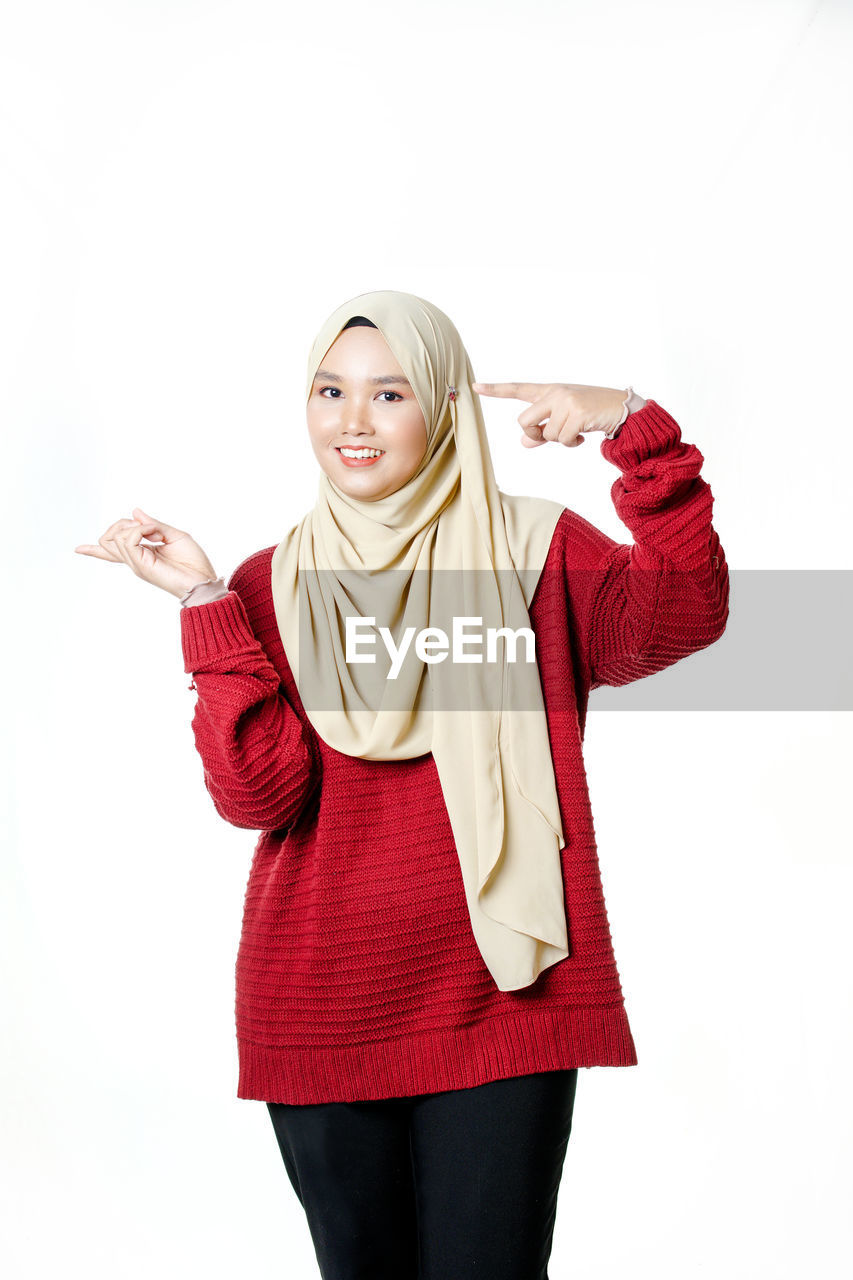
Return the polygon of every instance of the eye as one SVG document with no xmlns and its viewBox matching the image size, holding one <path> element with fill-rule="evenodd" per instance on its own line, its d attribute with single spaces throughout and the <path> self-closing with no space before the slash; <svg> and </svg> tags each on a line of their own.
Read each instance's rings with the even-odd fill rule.
<svg viewBox="0 0 853 1280">
<path fill-rule="evenodd" d="M 327 391 L 332 391 L 340 393 L 340 388 L 326 385 L 318 388 L 318 393 L 322 396 Z M 385 391 L 378 394 L 381 396 L 392 396 L 396 399 L 402 400 L 404 397 L 392 391 Z M 337 396 L 332 398 L 338 398 Z"/>
</svg>

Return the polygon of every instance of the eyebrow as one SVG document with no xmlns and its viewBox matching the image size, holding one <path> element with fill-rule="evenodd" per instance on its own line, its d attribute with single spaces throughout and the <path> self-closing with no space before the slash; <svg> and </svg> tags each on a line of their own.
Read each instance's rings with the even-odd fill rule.
<svg viewBox="0 0 853 1280">
<path fill-rule="evenodd" d="M 375 385 L 383 385 L 393 383 L 411 386 L 409 380 L 404 377 L 397 375 L 387 375 L 385 376 L 378 376 L 367 379 L 367 381 Z M 344 380 L 338 375 L 322 369 L 319 369 L 315 375 L 315 381 L 320 378 L 340 383 Z"/>
</svg>

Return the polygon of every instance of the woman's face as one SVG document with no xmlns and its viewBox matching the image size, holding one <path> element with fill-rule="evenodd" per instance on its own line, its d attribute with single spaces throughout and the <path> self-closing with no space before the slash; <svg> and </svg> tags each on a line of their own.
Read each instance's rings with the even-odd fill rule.
<svg viewBox="0 0 853 1280">
<path fill-rule="evenodd" d="M 427 449 L 427 425 L 413 390 L 379 330 L 360 325 L 343 331 L 326 353 L 317 372 L 307 404 L 307 421 L 312 447 L 322 469 L 344 494 L 370 502 L 386 497 L 401 488 L 416 471 Z M 346 458 L 340 450 L 380 450 L 379 456 L 365 462 Z"/>
</svg>

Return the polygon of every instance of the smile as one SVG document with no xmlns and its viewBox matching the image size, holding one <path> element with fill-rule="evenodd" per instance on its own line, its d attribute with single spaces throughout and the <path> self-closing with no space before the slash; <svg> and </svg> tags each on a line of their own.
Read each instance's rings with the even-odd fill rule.
<svg viewBox="0 0 853 1280">
<path fill-rule="evenodd" d="M 355 466 L 371 465 L 380 457 L 384 455 L 384 451 L 370 448 L 359 448 L 337 447 L 337 451 L 346 465 Z"/>
</svg>

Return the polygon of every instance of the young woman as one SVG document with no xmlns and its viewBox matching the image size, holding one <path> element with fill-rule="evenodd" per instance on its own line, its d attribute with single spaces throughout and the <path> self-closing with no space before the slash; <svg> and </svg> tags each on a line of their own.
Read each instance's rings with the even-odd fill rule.
<svg viewBox="0 0 853 1280">
<path fill-rule="evenodd" d="M 713 643 L 725 630 L 729 580 L 699 453 L 664 407 L 622 389 L 574 384 L 477 383 L 458 331 L 440 309 L 413 294 L 377 290 L 343 303 L 321 327 L 308 359 L 307 426 L 321 471 L 316 504 L 276 544 L 247 557 L 224 582 L 191 536 L 137 508 L 80 553 L 126 564 L 138 576 L 180 598 L 184 666 L 197 693 L 192 730 L 216 812 L 238 827 L 260 831 L 247 884 L 237 965 L 238 1097 L 266 1101 L 289 1179 L 305 1211 L 323 1278 L 545 1280 L 579 1068 L 637 1063 L 609 931 L 581 750 L 589 691 L 643 677 Z M 524 447 L 577 447 L 588 433 L 603 432 L 602 453 L 621 470 L 611 495 L 635 542 L 620 545 L 561 503 L 501 493 L 495 482 L 479 396 L 508 396 L 530 403 L 518 417 Z"/>
</svg>

